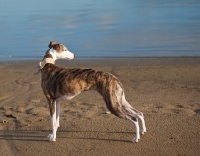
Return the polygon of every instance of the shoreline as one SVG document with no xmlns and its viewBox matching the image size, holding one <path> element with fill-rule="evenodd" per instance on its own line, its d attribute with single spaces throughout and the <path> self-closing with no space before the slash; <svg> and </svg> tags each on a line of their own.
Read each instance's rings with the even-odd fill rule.
<svg viewBox="0 0 200 156">
<path fill-rule="evenodd" d="M 75 57 L 74 61 L 75 60 L 84 61 L 99 60 L 107 60 L 122 59 L 168 59 L 166 58 L 171 59 L 182 58 L 182 59 L 186 58 L 191 59 L 196 59 L 200 58 L 200 56 L 147 56 L 131 57 L 127 56 L 123 57 L 111 57 L 113 56 L 109 57 L 103 56 L 101 57 Z M 35 59 L 26 59 L 28 58 L 20 59 L 0 59 L 0 63 L 3 62 L 8 62 L 23 61 L 38 61 L 44 57 L 42 56 L 40 57 L 37 58 L 39 59 L 33 58 Z"/>
<path fill-rule="evenodd" d="M 56 65 L 57 63 L 66 64 L 64 63 L 75 64 L 72 62 L 79 63 L 86 63 L 87 65 L 87 62 L 98 63 L 102 62 L 105 63 L 110 62 L 115 63 L 118 61 L 120 62 L 118 63 L 123 63 L 127 64 L 128 63 L 132 65 L 159 65 L 166 64 L 166 65 L 168 64 L 166 63 L 175 65 L 176 64 L 185 63 L 182 61 L 186 61 L 185 64 L 189 63 L 192 64 L 200 64 L 199 61 L 200 61 L 200 57 L 130 57 L 132 58 L 127 57 L 121 58 L 114 57 L 112 58 L 103 58 L 85 59 L 76 59 L 76 58 L 72 60 L 56 60 Z M 0 60 L 0 65 L 6 63 L 4 64 L 11 63 L 21 63 L 36 62 L 36 63 L 41 61 L 42 60 L 37 60 L 33 59 L 35 60 Z M 176 60 L 176 62 L 174 62 L 172 61 Z M 147 62 L 144 61 L 149 61 Z"/>
</svg>

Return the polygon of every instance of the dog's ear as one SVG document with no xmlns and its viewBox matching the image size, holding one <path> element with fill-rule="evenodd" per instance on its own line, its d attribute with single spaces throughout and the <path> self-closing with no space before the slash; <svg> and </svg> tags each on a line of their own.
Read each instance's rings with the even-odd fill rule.
<svg viewBox="0 0 200 156">
<path fill-rule="evenodd" d="M 53 45 L 58 44 L 54 41 L 51 41 L 48 46 L 50 48 L 54 47 L 53 46 Z"/>
</svg>

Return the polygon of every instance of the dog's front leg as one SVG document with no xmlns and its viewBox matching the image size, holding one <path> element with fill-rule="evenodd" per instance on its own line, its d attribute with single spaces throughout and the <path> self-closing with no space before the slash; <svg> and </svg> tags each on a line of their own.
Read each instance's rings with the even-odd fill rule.
<svg viewBox="0 0 200 156">
<path fill-rule="evenodd" d="M 50 120 L 52 129 L 52 133 L 48 135 L 49 140 L 52 142 L 52 141 L 56 141 L 56 134 L 57 130 L 56 117 L 56 102 L 55 101 L 51 103 L 50 106 L 50 116 L 51 114 Z"/>
<path fill-rule="evenodd" d="M 56 101 L 56 124 L 57 128 L 60 127 L 59 119 L 60 115 L 60 102 L 58 101 Z"/>
</svg>

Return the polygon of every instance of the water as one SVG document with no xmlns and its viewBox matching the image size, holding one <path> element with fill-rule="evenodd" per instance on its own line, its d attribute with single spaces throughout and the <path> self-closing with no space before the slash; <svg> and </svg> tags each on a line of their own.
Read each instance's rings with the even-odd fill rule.
<svg viewBox="0 0 200 156">
<path fill-rule="evenodd" d="M 68 49 L 76 54 L 77 58 L 96 58 L 100 57 L 104 58 L 113 57 L 155 57 L 166 56 L 170 57 L 185 56 L 193 57 L 194 56 L 200 56 L 200 0 L 166 0 L 162 1 L 158 0 L 145 0 L 141 1 L 137 0 L 103 0 L 99 1 L 89 0 L 38 0 L 31 1 L 23 0 L 19 1 L 9 0 L 0 0 L 1 9 L 0 12 L 0 60 L 27 59 L 36 59 L 40 60 L 46 51 L 50 41 L 56 41 L 67 46 Z"/>
</svg>

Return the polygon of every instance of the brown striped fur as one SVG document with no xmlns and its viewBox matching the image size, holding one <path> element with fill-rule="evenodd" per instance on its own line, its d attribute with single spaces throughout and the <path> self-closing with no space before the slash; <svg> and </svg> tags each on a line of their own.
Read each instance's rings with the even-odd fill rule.
<svg viewBox="0 0 200 156">
<path fill-rule="evenodd" d="M 95 90 L 99 92 L 102 96 L 105 102 L 107 107 L 111 113 L 117 116 L 128 120 L 135 125 L 136 129 L 136 137 L 132 141 L 137 143 L 140 138 L 139 131 L 138 118 L 142 123 L 142 134 L 146 132 L 146 129 L 143 114 L 134 108 L 126 101 L 123 87 L 121 83 L 115 76 L 110 73 L 93 69 L 87 68 L 75 68 L 71 69 L 61 68 L 55 65 L 55 60 L 63 57 L 64 53 L 66 54 L 67 49 L 64 45 L 54 42 L 50 42 L 49 47 L 50 49 L 46 52 L 42 62 L 41 63 L 41 85 L 43 92 L 47 99 L 49 104 L 51 118 L 52 128 L 52 134 L 49 135 L 50 141 L 55 141 L 57 128 L 59 127 L 59 110 L 54 110 L 60 107 L 60 101 L 64 99 L 70 99 L 84 91 L 91 90 Z M 71 56 L 65 56 L 66 59 L 72 59 L 69 57 L 73 57 L 71 52 L 68 51 Z"/>
<path fill-rule="evenodd" d="M 78 68 L 70 69 L 60 68 L 57 66 L 53 64 L 46 64 L 44 68 L 43 68 L 41 72 L 42 76 L 42 86 L 44 93 L 47 98 L 53 102 L 65 95 L 71 96 L 80 94 L 80 93 L 91 89 L 93 90 L 97 90 L 102 96 L 106 103 L 109 110 L 114 114 L 120 117 L 121 117 L 121 113 L 120 113 L 122 110 L 118 108 L 120 104 L 114 103 L 112 101 L 111 96 L 115 96 L 114 92 L 112 91 L 117 89 L 117 84 L 119 84 L 123 89 L 122 85 L 116 77 L 109 73 L 92 69 L 84 69 Z M 51 114 L 53 114 L 55 110 L 51 109 Z M 123 94 L 123 92 L 120 93 Z"/>
</svg>

